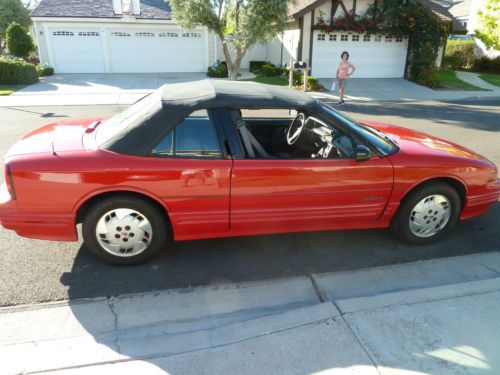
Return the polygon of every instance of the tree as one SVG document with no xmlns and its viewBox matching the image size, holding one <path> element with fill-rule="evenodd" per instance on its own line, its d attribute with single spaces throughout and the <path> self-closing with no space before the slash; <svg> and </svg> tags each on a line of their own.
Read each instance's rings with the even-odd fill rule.
<svg viewBox="0 0 500 375">
<path fill-rule="evenodd" d="M 172 8 L 175 18 L 181 27 L 188 29 L 192 29 L 197 26 L 205 26 L 217 34 L 220 40 L 231 80 L 236 80 L 240 70 L 241 61 L 248 50 L 257 43 L 265 43 L 271 40 L 283 31 L 288 18 L 288 5 L 296 0 L 170 0 L 169 3 Z"/>
<path fill-rule="evenodd" d="M 0 55 L 2 54 L 5 43 L 6 33 L 7 28 L 12 22 L 16 22 L 27 29 L 31 23 L 31 20 L 29 12 L 22 4 L 21 0 L 0 0 Z"/>
<path fill-rule="evenodd" d="M 475 30 L 476 36 L 481 39 L 488 49 L 489 48 L 500 49 L 500 0 L 487 0 L 485 7 L 485 11 L 478 10 L 478 17 L 481 28 Z"/>
<path fill-rule="evenodd" d="M 6 45 L 9 52 L 13 55 L 17 57 L 26 58 L 35 48 L 33 41 L 30 35 L 26 32 L 24 28 L 16 22 L 12 22 L 7 29 L 6 34 Z"/>
</svg>

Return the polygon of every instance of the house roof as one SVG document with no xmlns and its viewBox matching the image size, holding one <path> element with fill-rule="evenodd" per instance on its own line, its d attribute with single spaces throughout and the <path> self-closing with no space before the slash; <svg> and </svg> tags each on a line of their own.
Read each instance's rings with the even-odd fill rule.
<svg viewBox="0 0 500 375">
<path fill-rule="evenodd" d="M 298 18 L 308 12 L 324 3 L 327 0 L 297 0 L 295 4 L 290 5 L 289 10 L 289 16 L 294 18 Z M 443 21 L 451 21 L 455 18 L 453 16 L 446 7 L 441 4 L 446 4 L 448 0 L 416 0 L 419 2 L 429 7 L 433 13 L 439 17 Z"/>
<path fill-rule="evenodd" d="M 123 15 L 116 15 L 113 10 L 113 4 L 112 0 L 42 0 L 35 9 L 31 13 L 31 17 L 67 17 L 90 18 L 121 18 Z M 172 11 L 168 3 L 162 0 L 140 0 L 140 15 L 134 15 L 135 18 L 142 19 L 159 19 L 168 20 L 172 19 Z"/>
</svg>

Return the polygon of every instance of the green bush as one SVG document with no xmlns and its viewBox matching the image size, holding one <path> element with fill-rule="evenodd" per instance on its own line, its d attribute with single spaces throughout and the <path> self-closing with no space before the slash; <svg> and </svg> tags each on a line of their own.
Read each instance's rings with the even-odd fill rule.
<svg viewBox="0 0 500 375">
<path fill-rule="evenodd" d="M 23 62 L 0 59 L 0 83 L 5 84 L 32 84 L 38 82 L 39 80 L 38 74 L 35 65 L 29 64 Z"/>
<path fill-rule="evenodd" d="M 208 68 L 207 75 L 208 77 L 217 78 L 227 78 L 228 76 L 228 72 L 227 63 L 225 62 L 221 62 L 216 68 L 212 66 Z"/>
<path fill-rule="evenodd" d="M 452 68 L 455 69 L 469 69 L 472 67 L 473 63 L 477 56 L 477 53 L 474 41 L 472 40 L 449 40 L 446 45 L 445 56 L 445 60 L 452 57 L 453 61 L 459 62 L 458 64 L 458 68 Z"/>
<path fill-rule="evenodd" d="M 265 63 L 267 64 L 262 65 L 260 71 L 262 75 L 270 77 L 276 75 L 276 67 L 275 65 L 270 63 Z"/>
<path fill-rule="evenodd" d="M 423 70 L 417 80 L 417 84 L 418 83 L 425 86 L 433 88 L 440 87 L 442 83 L 440 76 L 439 78 L 438 69 L 434 67 L 432 68 L 428 68 Z"/>
<path fill-rule="evenodd" d="M 447 69 L 452 70 L 456 70 L 460 69 L 460 65 L 462 64 L 462 58 L 459 56 L 455 55 L 451 55 L 449 56 L 445 56 L 444 59 L 444 68 Z"/>
<path fill-rule="evenodd" d="M 28 56 L 35 48 L 33 41 L 31 37 L 25 30 L 22 26 L 15 22 L 12 22 L 9 26 L 6 31 L 6 44 L 7 48 L 11 54 L 15 56 L 24 58 Z"/>
<path fill-rule="evenodd" d="M 261 70 L 261 67 L 268 63 L 265 61 L 250 61 L 250 66 L 249 68 L 250 72 L 257 74 L 260 74 Z"/>
<path fill-rule="evenodd" d="M 485 56 L 483 56 L 473 61 L 474 62 L 472 68 L 472 70 L 478 72 L 489 73 L 500 74 L 500 56 L 499 56 L 494 59 L 489 58 Z"/>
<path fill-rule="evenodd" d="M 313 76 L 308 76 L 308 80 L 307 89 L 309 91 L 314 91 L 320 88 L 321 86 L 319 83 L 319 79 Z M 303 86 L 304 82 L 304 76 L 302 72 L 293 72 L 295 77 L 295 73 L 301 74 L 297 76 L 296 80 L 294 76 L 294 84 L 296 86 Z"/>
<path fill-rule="evenodd" d="M 39 63 L 36 67 L 37 72 L 40 77 L 43 76 L 50 76 L 54 74 L 54 70 L 52 67 L 46 66 L 42 67 Z"/>
</svg>

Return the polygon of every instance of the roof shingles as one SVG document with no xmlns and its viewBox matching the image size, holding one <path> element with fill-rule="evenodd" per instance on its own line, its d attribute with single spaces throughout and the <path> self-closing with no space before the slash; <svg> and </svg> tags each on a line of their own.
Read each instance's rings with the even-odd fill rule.
<svg viewBox="0 0 500 375">
<path fill-rule="evenodd" d="M 67 17 L 100 18 L 119 18 L 123 16 L 114 14 L 112 0 L 42 0 L 32 12 L 32 17 Z M 170 6 L 162 0 L 141 0 L 140 3 L 141 14 L 133 16 L 139 19 L 164 19 L 168 20 L 172 19 L 172 12 Z"/>
</svg>

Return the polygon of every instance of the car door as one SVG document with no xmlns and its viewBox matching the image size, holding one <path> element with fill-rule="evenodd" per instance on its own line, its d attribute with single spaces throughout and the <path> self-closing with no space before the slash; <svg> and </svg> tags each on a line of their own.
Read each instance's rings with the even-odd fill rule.
<svg viewBox="0 0 500 375">
<path fill-rule="evenodd" d="M 231 231 L 240 234 L 282 232 L 344 228 L 374 227 L 388 202 L 393 186 L 393 167 L 388 157 L 379 157 L 374 155 L 369 160 L 357 161 L 353 158 L 338 159 L 320 158 L 297 159 L 255 158 L 235 158 L 231 178 Z"/>
<path fill-rule="evenodd" d="M 147 183 L 160 196 L 167 206 L 174 231 L 175 239 L 185 239 L 214 237 L 226 234 L 229 229 L 229 209 L 230 173 L 232 166 L 232 160 L 221 147 L 224 141 L 223 129 L 218 126 L 217 111 L 200 110 L 193 112 L 164 137 L 161 141 L 151 152 L 148 163 L 148 167 L 155 170 L 158 177 Z"/>
</svg>

